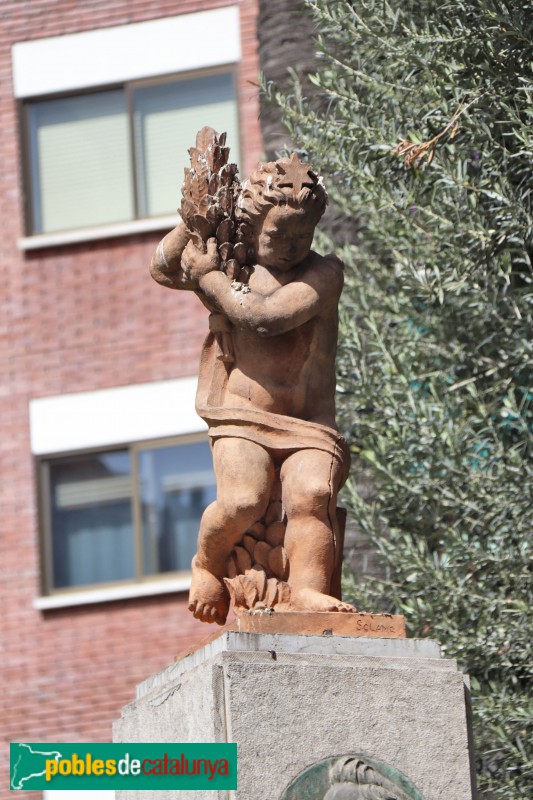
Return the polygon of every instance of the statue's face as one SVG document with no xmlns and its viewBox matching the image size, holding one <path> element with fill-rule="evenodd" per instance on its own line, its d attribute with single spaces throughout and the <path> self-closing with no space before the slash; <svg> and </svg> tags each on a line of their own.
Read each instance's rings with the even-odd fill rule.
<svg viewBox="0 0 533 800">
<path fill-rule="evenodd" d="M 301 209 L 293 209 L 287 206 L 274 206 L 268 212 L 262 223 L 258 223 L 254 236 L 254 243 L 255 255 L 258 263 L 264 266 L 271 267 L 282 271 L 286 271 L 299 264 L 307 257 L 311 248 L 316 222 Z"/>
</svg>

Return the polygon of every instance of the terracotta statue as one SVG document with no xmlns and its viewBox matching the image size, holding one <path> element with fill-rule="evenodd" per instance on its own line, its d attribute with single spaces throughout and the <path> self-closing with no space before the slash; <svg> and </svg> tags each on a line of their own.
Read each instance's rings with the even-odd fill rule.
<svg viewBox="0 0 533 800">
<path fill-rule="evenodd" d="M 193 290 L 210 311 L 209 331 L 201 357 L 196 409 L 209 425 L 218 497 L 204 512 L 193 565 L 189 608 L 199 620 L 224 624 L 232 600 L 236 610 L 266 608 L 296 611 L 355 611 L 353 607 L 341 601 L 338 580 L 333 580 L 340 545 L 336 499 L 349 467 L 349 451 L 335 424 L 335 360 L 338 320 L 337 307 L 343 283 L 343 264 L 335 255 L 320 256 L 311 249 L 315 226 L 325 210 L 327 196 L 321 179 L 295 156 L 261 165 L 242 186 L 237 182 L 235 165 L 228 164 L 224 136 L 204 128 L 198 135 L 183 190 L 182 221 L 161 241 L 152 260 L 151 273 L 155 280 L 169 288 Z"/>
</svg>

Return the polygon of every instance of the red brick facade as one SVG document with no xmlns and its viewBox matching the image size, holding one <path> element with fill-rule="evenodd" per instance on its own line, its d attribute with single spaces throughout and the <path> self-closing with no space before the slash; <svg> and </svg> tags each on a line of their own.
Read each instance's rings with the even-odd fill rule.
<svg viewBox="0 0 533 800">
<path fill-rule="evenodd" d="M 135 683 L 169 663 L 177 653 L 212 630 L 194 621 L 186 609 L 186 596 L 167 595 L 45 611 L 34 610 L 33 601 L 40 592 L 39 541 L 35 463 L 30 451 L 28 405 L 31 398 L 141 383 L 194 375 L 207 314 L 193 294 L 168 292 L 151 281 L 146 268 L 161 232 L 23 252 L 17 248 L 17 239 L 24 235 L 18 115 L 12 87 L 11 45 L 18 42 L 147 20 L 229 5 L 225 0 L 11 0 L 4 0 L 0 16 L 0 102 L 1 106 L 0 177 L 1 260 L 0 367 L 3 379 L 0 391 L 0 533 L 2 545 L 0 634 L 3 682 L 0 716 L 2 735 L 0 798 L 8 798 L 7 741 L 107 741 L 122 706 L 133 698 Z M 257 80 L 256 30 L 256 0 L 239 0 L 243 55 L 240 73 L 240 115 L 244 174 L 261 155 L 256 89 L 249 84 Z"/>
</svg>

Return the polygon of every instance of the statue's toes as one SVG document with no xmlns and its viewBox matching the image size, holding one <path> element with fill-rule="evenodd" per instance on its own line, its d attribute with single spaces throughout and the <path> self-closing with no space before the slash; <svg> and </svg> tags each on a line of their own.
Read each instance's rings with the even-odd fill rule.
<svg viewBox="0 0 533 800">
<path fill-rule="evenodd" d="M 221 626 L 225 624 L 227 612 L 224 611 L 216 607 L 212 607 L 209 613 L 209 617 L 206 621 L 213 623 L 213 622 Z"/>
<path fill-rule="evenodd" d="M 345 603 L 342 603 L 339 608 L 338 610 L 344 613 L 356 613 L 357 609 L 349 604 Z"/>
<path fill-rule="evenodd" d="M 192 612 L 194 617 L 201 621 L 205 621 L 205 604 L 198 601 L 194 601 L 189 608 Z"/>
</svg>

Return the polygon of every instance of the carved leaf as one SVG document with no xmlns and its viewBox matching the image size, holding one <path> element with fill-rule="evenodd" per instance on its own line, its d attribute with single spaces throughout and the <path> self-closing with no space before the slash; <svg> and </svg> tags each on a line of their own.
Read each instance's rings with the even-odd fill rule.
<svg viewBox="0 0 533 800">
<path fill-rule="evenodd" d="M 240 275 L 241 269 L 237 261 L 233 259 L 226 262 L 226 273 L 231 281 L 235 281 L 240 280 Z"/>
<path fill-rule="evenodd" d="M 194 167 L 195 169 L 197 162 L 198 164 L 199 153 L 198 149 L 195 147 L 191 147 L 188 151 L 191 161 L 191 168 L 194 172 Z"/>
<path fill-rule="evenodd" d="M 224 157 L 224 149 L 217 145 L 211 146 L 206 153 L 206 157 L 209 165 L 212 172 L 218 173 L 224 165 L 226 163 Z"/>
<path fill-rule="evenodd" d="M 246 570 L 250 569 L 252 565 L 251 559 L 249 554 L 244 547 L 236 546 L 234 550 L 238 573 L 244 574 Z"/>
<path fill-rule="evenodd" d="M 286 580 L 288 576 L 288 559 L 287 554 L 283 546 L 279 545 L 269 551 L 268 558 L 268 564 L 274 576 L 280 580 Z"/>
<path fill-rule="evenodd" d="M 209 171 L 210 176 L 213 172 L 213 159 L 212 154 L 214 145 L 212 142 L 205 150 L 202 155 L 203 160 Z"/>
<path fill-rule="evenodd" d="M 248 229 L 245 224 L 241 223 L 237 227 L 235 234 L 235 238 L 239 241 L 245 242 L 248 234 Z"/>
<path fill-rule="evenodd" d="M 219 183 L 220 183 L 218 174 L 215 173 L 210 176 L 209 182 L 209 194 L 212 196 L 216 195 L 219 187 Z"/>
<path fill-rule="evenodd" d="M 253 556 L 256 543 L 254 538 L 246 534 L 243 538 L 242 543 L 250 555 L 252 558 Z"/>
<path fill-rule="evenodd" d="M 236 577 L 237 573 L 237 569 L 235 561 L 232 555 L 226 560 L 226 574 L 228 578 L 232 578 Z"/>
<path fill-rule="evenodd" d="M 231 257 L 233 250 L 233 245 L 228 242 L 223 242 L 219 247 L 219 255 L 223 261 L 227 261 Z"/>
<path fill-rule="evenodd" d="M 217 196 L 218 204 L 223 211 L 229 216 L 231 216 L 233 209 L 233 198 L 231 189 L 227 187 L 222 187 L 219 191 Z"/>
<path fill-rule="evenodd" d="M 268 568 L 269 562 L 269 554 L 271 549 L 268 543 L 264 541 L 256 542 L 252 539 L 254 542 L 255 547 L 254 548 L 253 555 L 255 562 L 259 564 L 264 568 Z"/>
<path fill-rule="evenodd" d="M 263 598 L 263 603 L 264 601 L 266 607 L 273 608 L 277 602 L 278 596 L 278 582 L 276 578 L 269 578 L 267 582 L 266 592 Z"/>
<path fill-rule="evenodd" d="M 234 245 L 233 253 L 233 257 L 237 260 L 240 266 L 243 266 L 245 263 L 247 255 L 247 248 L 242 242 L 238 242 L 238 243 Z"/>
<path fill-rule="evenodd" d="M 220 146 L 219 148 L 220 152 L 220 156 L 221 162 L 219 168 L 220 170 L 223 166 L 227 165 L 228 160 L 230 151 L 228 147 Z"/>
<path fill-rule="evenodd" d="M 273 547 L 277 547 L 283 543 L 285 535 L 286 527 L 283 521 L 278 520 L 267 525 L 265 536 L 266 541 Z"/>
<path fill-rule="evenodd" d="M 197 248 L 201 250 L 204 242 L 204 240 L 197 231 L 193 230 L 190 230 L 190 239 Z"/>
<path fill-rule="evenodd" d="M 265 529 L 264 523 L 257 522 L 246 532 L 253 537 L 258 541 L 264 539 Z"/>
<path fill-rule="evenodd" d="M 203 216 L 205 218 L 207 210 L 208 210 L 209 204 L 210 199 L 208 194 L 206 193 L 201 199 L 198 208 L 199 214 Z"/>
<path fill-rule="evenodd" d="M 212 128 L 208 126 L 204 126 L 201 130 L 197 132 L 196 137 L 196 149 L 203 152 L 209 147 L 209 145 L 217 141 L 217 137 L 219 140 L 219 136 L 216 131 Z"/>
<path fill-rule="evenodd" d="M 238 576 L 230 579 L 228 578 L 224 578 L 224 582 L 228 589 L 230 594 L 231 601 L 233 605 L 234 609 L 241 608 L 246 608 L 246 600 L 244 592 L 244 588 L 241 582 L 242 576 Z"/>
<path fill-rule="evenodd" d="M 269 504 L 265 517 L 265 521 L 267 525 L 272 522 L 281 520 L 283 512 L 282 509 L 282 505 L 280 501 L 274 501 Z"/>
<path fill-rule="evenodd" d="M 190 219 L 194 216 L 195 212 L 195 208 L 193 204 L 188 200 L 184 198 L 181 205 L 181 214 L 182 218 L 188 227 L 190 227 L 190 222 L 189 224 Z"/>
<path fill-rule="evenodd" d="M 256 564 L 247 573 L 247 577 L 254 582 L 257 592 L 257 599 L 263 601 L 267 585 L 267 578 L 264 570 L 260 566 Z"/>
<path fill-rule="evenodd" d="M 290 604 L 290 586 L 285 582 L 278 582 L 277 590 L 278 590 L 277 604 Z"/>
<path fill-rule="evenodd" d="M 220 216 L 218 212 L 215 204 L 211 204 L 206 213 L 206 218 L 209 222 L 214 232 L 217 229 L 219 221 Z"/>
<path fill-rule="evenodd" d="M 205 173 L 200 172 L 198 175 L 199 182 L 198 183 L 200 194 L 200 200 L 205 197 L 209 197 L 209 175 L 207 169 Z"/>
<path fill-rule="evenodd" d="M 198 175 L 193 173 L 191 180 L 191 195 L 192 201 L 197 209 L 202 196 L 202 193 Z"/>
<path fill-rule="evenodd" d="M 192 231 L 197 231 L 203 242 L 205 242 L 212 234 L 212 227 L 209 223 L 206 218 L 198 214 L 194 214 L 189 221 L 189 226 Z"/>
<path fill-rule="evenodd" d="M 206 161 L 204 156 L 201 155 L 195 168 L 195 172 L 205 183 L 205 189 L 207 193 L 209 186 L 209 182 L 211 174 L 209 167 Z"/>
<path fill-rule="evenodd" d="M 226 145 L 226 133 L 218 134 L 212 127 L 206 126 L 196 133 L 196 146 L 189 149 L 191 168 L 185 170 L 182 191 L 181 215 L 190 231 L 196 235 L 193 240 L 197 243 L 205 242 L 216 231 L 219 245 L 225 248 L 221 255 L 223 261 L 231 261 L 235 227 L 232 218 L 234 207 L 234 193 L 238 190 L 237 169 L 236 164 L 227 164 L 230 149 Z M 245 250 L 241 247 L 239 253 L 239 265 L 244 263 Z M 237 278 L 239 270 L 232 266 L 231 271 Z M 227 217 L 222 228 L 218 230 L 223 217 Z M 204 218 L 203 222 L 199 222 L 199 217 Z"/>
<path fill-rule="evenodd" d="M 247 608 L 252 609 L 255 603 L 258 599 L 258 593 L 256 585 L 253 579 L 248 573 L 247 575 L 238 577 L 241 582 L 243 589 L 245 599 L 245 603 Z"/>
<path fill-rule="evenodd" d="M 219 176 L 220 178 L 220 185 L 228 186 L 233 183 L 233 178 L 237 175 L 238 171 L 237 165 L 234 163 L 224 163 L 220 170 Z M 227 155 L 229 155 L 229 150 L 225 149 L 227 152 L 226 159 L 227 161 Z"/>
<path fill-rule="evenodd" d="M 241 268 L 240 275 L 240 280 L 244 283 L 249 283 L 250 276 L 252 271 L 250 267 L 249 266 L 245 266 Z"/>
<path fill-rule="evenodd" d="M 216 235 L 219 243 L 228 242 L 232 241 L 234 226 L 232 220 L 228 218 L 224 218 L 220 223 L 217 229 Z"/>
</svg>

